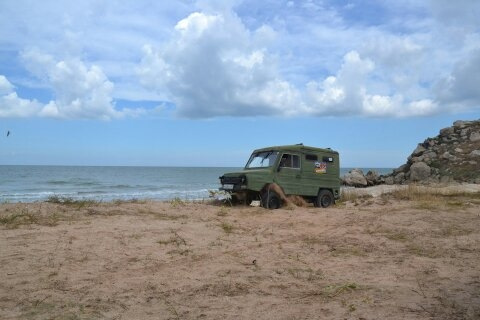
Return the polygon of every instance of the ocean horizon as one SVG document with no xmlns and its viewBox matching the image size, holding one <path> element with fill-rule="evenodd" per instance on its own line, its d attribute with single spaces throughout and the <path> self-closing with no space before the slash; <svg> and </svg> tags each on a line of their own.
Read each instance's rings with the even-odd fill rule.
<svg viewBox="0 0 480 320">
<path fill-rule="evenodd" d="M 241 167 L 185 167 L 163 166 L 83 166 L 61 165 L 0 165 L 0 202 L 29 202 L 44 201 L 53 196 L 63 197 L 75 199 L 85 199 L 103 201 L 141 199 L 166 200 L 177 198 L 184 200 L 200 200 L 209 198 L 209 190 L 218 190 L 220 185 L 218 177 L 227 172 L 241 170 Z M 374 170 L 381 174 L 392 172 L 393 168 L 360 168 L 366 173 L 369 170 Z M 341 176 L 353 168 L 341 168 Z"/>
</svg>

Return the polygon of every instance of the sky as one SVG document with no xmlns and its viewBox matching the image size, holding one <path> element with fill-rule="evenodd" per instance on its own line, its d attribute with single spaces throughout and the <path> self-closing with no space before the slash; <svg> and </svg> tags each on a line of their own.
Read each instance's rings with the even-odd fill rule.
<svg viewBox="0 0 480 320">
<path fill-rule="evenodd" d="M 480 1 L 474 0 L 375 0 L 297 0 L 256 0 L 101 1 L 52 1 L 0 0 L 0 165 L 118 165 L 151 166 L 243 166 L 253 149 L 269 146 L 301 143 L 317 147 L 329 147 L 340 152 L 341 167 L 397 167 L 404 163 L 417 144 L 458 120 L 480 119 Z"/>
</svg>

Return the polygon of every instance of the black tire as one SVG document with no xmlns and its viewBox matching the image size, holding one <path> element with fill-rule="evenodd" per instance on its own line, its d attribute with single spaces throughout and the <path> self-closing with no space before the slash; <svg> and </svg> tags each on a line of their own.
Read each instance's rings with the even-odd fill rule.
<svg viewBox="0 0 480 320">
<path fill-rule="evenodd" d="M 263 207 L 269 209 L 277 209 L 281 207 L 282 203 L 280 198 L 277 193 L 271 190 L 265 192 L 262 197 L 262 202 L 261 202 Z"/>
<path fill-rule="evenodd" d="M 334 198 L 332 192 L 329 190 L 328 190 L 322 189 L 324 190 L 320 190 L 317 197 L 314 202 L 314 206 L 317 207 L 321 207 L 326 208 L 333 204 L 334 204 Z"/>
<path fill-rule="evenodd" d="M 249 191 L 246 195 L 245 200 L 245 205 L 249 206 L 255 198 L 255 195 L 250 192 Z"/>
</svg>

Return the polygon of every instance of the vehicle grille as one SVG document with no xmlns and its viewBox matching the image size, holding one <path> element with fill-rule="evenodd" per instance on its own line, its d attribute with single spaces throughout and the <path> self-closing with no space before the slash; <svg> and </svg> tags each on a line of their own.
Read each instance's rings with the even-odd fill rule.
<svg viewBox="0 0 480 320">
<path fill-rule="evenodd" d="M 221 184 L 232 184 L 234 185 L 239 184 L 241 183 L 243 178 L 241 177 L 229 177 L 224 176 L 220 177 Z"/>
</svg>

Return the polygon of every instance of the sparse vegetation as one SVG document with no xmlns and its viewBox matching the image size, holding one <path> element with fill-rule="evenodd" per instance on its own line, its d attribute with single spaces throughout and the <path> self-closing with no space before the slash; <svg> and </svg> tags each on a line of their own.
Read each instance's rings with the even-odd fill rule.
<svg viewBox="0 0 480 320">
<path fill-rule="evenodd" d="M 350 189 L 343 189 L 340 195 L 340 199 L 336 202 L 341 203 L 349 202 L 354 202 L 358 200 L 364 200 L 374 198 L 371 196 L 372 195 L 359 193 L 360 192 L 356 189 L 348 190 Z"/>
<path fill-rule="evenodd" d="M 70 197 L 63 197 L 55 195 L 49 197 L 46 201 L 46 202 L 51 203 L 69 206 L 75 207 L 79 209 L 90 206 L 99 204 L 100 202 L 95 200 L 89 199 L 74 199 Z"/>
<path fill-rule="evenodd" d="M 14 212 L 0 217 L 0 224 L 4 226 L 9 229 L 15 229 L 23 225 L 33 225 L 56 226 L 60 218 L 59 214 L 55 212 L 51 214 L 43 215 L 39 213 L 32 213 L 28 208 L 23 208 Z"/>
<path fill-rule="evenodd" d="M 185 206 L 186 203 L 181 199 L 179 197 L 175 197 L 175 198 L 169 201 L 170 205 L 174 208 L 176 208 L 180 207 Z"/>
<path fill-rule="evenodd" d="M 141 199 L 133 198 L 131 199 L 117 199 L 112 202 L 116 204 L 117 205 L 126 204 L 130 203 L 135 204 L 144 204 L 148 201 L 145 199 Z"/>
<path fill-rule="evenodd" d="M 329 285 L 320 290 L 307 293 L 306 296 L 321 296 L 325 298 L 334 298 L 342 294 L 343 293 L 351 292 L 360 288 L 360 287 L 357 283 L 351 282 L 352 283 L 337 284 L 333 285 Z"/>
<path fill-rule="evenodd" d="M 214 203 L 224 204 L 228 204 L 231 206 L 233 205 L 232 200 L 232 194 L 228 192 L 219 190 L 208 190 L 209 194 L 209 198 L 213 199 Z"/>
<path fill-rule="evenodd" d="M 477 276 L 479 215 L 474 203 L 480 200 L 475 194 L 471 197 L 461 194 L 439 195 L 442 205 L 433 210 L 420 208 L 423 202 L 428 204 L 431 200 L 399 200 L 393 196 L 354 199 L 363 207 L 355 207 L 352 202 L 324 211 L 310 208 L 296 208 L 295 212 L 280 210 L 273 214 L 261 208 L 220 206 L 188 202 L 173 207 L 170 201 L 133 205 L 115 202 L 77 209 L 73 206 L 42 202 L 30 204 L 5 204 L 0 207 L 0 229 L 4 229 L 1 239 L 0 262 L 4 271 L 3 284 L 13 293 L 0 299 L 0 319 L 7 311 L 11 318 L 42 319 L 86 319 L 123 316 L 126 309 L 133 318 L 150 318 L 164 312 L 166 318 L 235 318 L 248 307 L 249 312 L 265 312 L 265 304 L 275 302 L 275 307 L 268 310 L 268 317 L 314 318 L 321 314 L 327 319 L 350 318 L 381 318 L 386 314 L 418 318 L 453 319 L 473 319 L 480 313 L 475 282 Z M 54 225 L 59 221 L 67 222 L 56 228 L 42 227 L 49 224 Z M 244 305 L 243 300 L 256 303 Z M 419 199 L 410 194 L 409 199 Z M 80 301 L 77 306 L 70 301 Z"/>
<path fill-rule="evenodd" d="M 183 245 L 186 246 L 187 244 L 186 240 L 182 237 L 175 231 L 171 231 L 172 234 L 171 235 L 168 239 L 162 240 L 158 240 L 157 243 L 163 245 L 174 244 L 178 247 Z"/>
<path fill-rule="evenodd" d="M 229 234 L 233 232 L 234 227 L 233 225 L 226 222 L 224 222 L 221 224 L 221 228 L 223 229 L 225 233 Z"/>
<path fill-rule="evenodd" d="M 0 224 L 4 225 L 6 228 L 13 229 L 17 228 L 21 225 L 25 225 L 36 224 L 38 221 L 38 217 L 29 212 L 28 209 L 25 208 L 17 212 L 1 217 L 0 218 Z"/>
<path fill-rule="evenodd" d="M 217 212 L 217 216 L 226 216 L 228 213 L 228 209 L 225 207 L 221 207 L 219 211 Z"/>
</svg>

